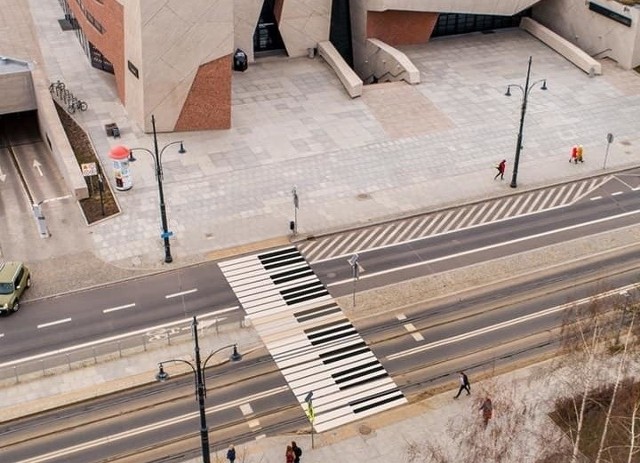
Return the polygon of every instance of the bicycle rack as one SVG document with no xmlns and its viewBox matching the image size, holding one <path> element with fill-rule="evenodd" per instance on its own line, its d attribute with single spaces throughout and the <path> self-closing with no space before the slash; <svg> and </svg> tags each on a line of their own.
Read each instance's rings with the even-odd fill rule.
<svg viewBox="0 0 640 463">
<path fill-rule="evenodd" d="M 58 80 L 54 83 L 50 83 L 49 90 L 53 98 L 57 100 L 60 105 L 70 114 L 76 113 L 77 108 L 84 112 L 87 108 L 87 103 L 77 98 L 71 91 L 67 89 L 64 83 Z"/>
</svg>

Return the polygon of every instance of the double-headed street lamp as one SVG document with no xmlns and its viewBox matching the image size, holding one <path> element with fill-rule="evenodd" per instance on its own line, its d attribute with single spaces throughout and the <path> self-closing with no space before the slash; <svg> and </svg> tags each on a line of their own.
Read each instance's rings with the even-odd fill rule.
<svg viewBox="0 0 640 463">
<path fill-rule="evenodd" d="M 164 371 L 163 364 L 173 362 L 186 363 L 192 370 L 195 377 L 195 381 L 196 393 L 199 407 L 200 423 L 200 433 L 203 463 L 210 463 L 210 455 L 208 429 L 206 421 L 205 399 L 206 395 L 206 388 L 204 371 L 209 360 L 216 354 L 224 349 L 233 348 L 230 360 L 235 362 L 241 360 L 242 356 L 237 349 L 237 344 L 232 344 L 224 346 L 210 353 L 203 363 L 201 362 L 197 328 L 198 323 L 195 315 L 192 324 L 192 330 L 195 347 L 194 349 L 195 357 L 194 363 L 180 359 L 176 359 L 166 360 L 158 364 L 159 369 L 156 375 L 157 381 L 165 382 L 170 376 Z"/>
<path fill-rule="evenodd" d="M 510 88 L 514 87 L 518 88 L 522 91 L 523 97 L 521 109 L 521 114 L 519 130 L 515 156 L 514 166 L 512 179 L 510 185 L 511 188 L 517 188 L 517 177 L 520 155 L 522 146 L 523 130 L 524 121 L 529 93 L 538 83 L 542 83 L 541 90 L 547 90 L 546 79 L 543 79 L 536 81 L 529 85 L 530 74 L 532 62 L 532 58 L 530 55 L 529 59 L 526 80 L 524 87 L 517 84 L 512 84 L 508 85 L 505 95 L 507 96 L 511 96 Z"/>
<path fill-rule="evenodd" d="M 163 187 L 162 155 L 166 148 L 173 145 L 180 144 L 179 153 L 182 154 L 186 152 L 184 148 L 182 140 L 169 143 L 158 152 L 158 146 L 154 114 L 151 118 L 153 130 L 154 146 L 154 152 L 144 148 L 132 148 L 129 152 L 129 161 L 133 162 L 136 160 L 133 156 L 133 151 L 138 150 L 144 151 L 150 154 L 154 160 L 155 166 L 155 172 L 158 185 L 160 208 L 162 227 L 162 237 L 164 241 L 165 259 L 165 263 L 171 263 L 173 260 L 171 254 L 169 237 L 173 234 L 168 229 L 168 223 L 166 215 L 166 210 L 164 198 Z"/>
</svg>

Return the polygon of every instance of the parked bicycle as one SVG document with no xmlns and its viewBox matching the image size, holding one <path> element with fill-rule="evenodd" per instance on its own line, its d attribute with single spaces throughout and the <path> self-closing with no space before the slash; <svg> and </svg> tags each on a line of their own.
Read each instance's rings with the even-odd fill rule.
<svg viewBox="0 0 640 463">
<path fill-rule="evenodd" d="M 58 79 L 55 83 L 51 83 L 49 87 L 49 90 L 51 94 L 55 93 L 58 96 L 62 95 L 61 94 L 65 89 L 65 84 L 59 80 Z"/>
<path fill-rule="evenodd" d="M 75 113 L 76 110 L 85 111 L 87 110 L 88 106 L 88 105 L 85 101 L 77 99 L 78 98 L 73 97 L 68 105 L 68 109 L 69 113 Z"/>
</svg>

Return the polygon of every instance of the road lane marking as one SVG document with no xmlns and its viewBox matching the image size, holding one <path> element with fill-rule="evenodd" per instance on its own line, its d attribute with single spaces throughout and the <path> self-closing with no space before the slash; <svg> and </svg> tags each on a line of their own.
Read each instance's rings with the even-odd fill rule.
<svg viewBox="0 0 640 463">
<path fill-rule="evenodd" d="M 602 199 L 602 196 L 593 196 L 595 197 L 591 197 L 590 200 L 592 201 Z"/>
<path fill-rule="evenodd" d="M 46 199 L 42 201 L 40 201 L 44 204 L 55 201 L 58 201 L 70 198 L 73 196 L 71 195 L 64 195 L 66 196 L 62 196 Z"/>
<path fill-rule="evenodd" d="M 123 339 L 129 337 L 145 334 L 151 331 L 158 330 L 178 325 L 192 322 L 192 318 L 186 318 L 180 320 L 150 327 L 134 331 L 92 341 L 60 349 L 10 361 L 0 364 L 0 369 L 31 361 L 37 360 L 51 356 L 62 354 L 73 351 Z M 207 318 L 216 316 L 220 314 L 238 310 L 239 306 L 233 306 L 228 308 L 206 313 L 198 316 L 198 323 Z"/>
<path fill-rule="evenodd" d="M 449 344 L 461 341 L 495 331 L 538 318 L 542 317 L 576 306 L 594 302 L 594 301 L 615 295 L 619 295 L 621 291 L 627 290 L 635 286 L 630 284 L 629 286 L 612 290 L 593 296 L 584 298 L 564 304 L 546 309 L 535 313 L 526 315 L 485 327 L 437 341 L 428 344 L 392 354 L 386 357 L 387 360 L 393 360 L 419 353 Z"/>
<path fill-rule="evenodd" d="M 403 325 L 404 327 L 418 343 L 424 341 L 424 337 L 420 334 L 412 323 L 407 323 Z"/>
<path fill-rule="evenodd" d="M 422 266 L 484 251 L 495 249 L 530 240 L 572 230 L 629 216 L 640 214 L 640 210 L 630 211 L 616 215 L 593 220 L 591 221 L 565 227 L 519 238 L 472 249 L 465 251 L 415 263 L 366 274 L 360 276 L 360 280 Z M 352 278 L 347 279 L 327 284 L 326 286 L 329 287 L 352 283 Z"/>
<path fill-rule="evenodd" d="M 38 325 L 37 326 L 38 329 L 52 326 L 69 322 L 73 319 L 70 318 L 66 318 L 64 319 L 63 319 Z"/>
<path fill-rule="evenodd" d="M 240 405 L 240 409 L 244 417 L 245 416 L 255 413 L 254 412 L 249 402 L 244 404 Z"/>
<path fill-rule="evenodd" d="M 192 289 L 183 291 L 171 294 L 165 295 L 165 298 L 168 299 L 181 296 L 188 294 L 194 293 L 198 291 L 197 287 Z"/>
<path fill-rule="evenodd" d="M 115 434 L 44 454 L 28 459 L 17 462 L 15 463 L 42 463 L 54 459 L 60 459 L 65 456 L 69 455 L 102 445 L 110 444 L 116 441 L 131 437 L 194 419 L 199 416 L 199 412 L 192 412 L 190 413 L 178 416 L 147 425 L 125 431 Z M 212 407 L 206 409 L 205 413 L 213 413 L 236 407 L 243 403 L 264 398 L 291 390 L 288 386 L 284 385 L 227 403 Z"/>
<path fill-rule="evenodd" d="M 614 192 L 610 195 L 614 196 L 621 195 L 623 194 L 623 191 L 616 191 L 618 192 Z"/>
<path fill-rule="evenodd" d="M 104 308 L 103 313 L 108 313 L 125 309 L 133 307 L 135 307 L 136 304 L 134 303 L 130 303 L 132 304 L 128 304 L 111 308 L 105 309 Z"/>
<path fill-rule="evenodd" d="M 4 333 L 0 333 L 0 338 L 4 337 Z"/>
<path fill-rule="evenodd" d="M 260 423 L 258 419 L 254 419 L 247 422 L 247 423 L 251 430 L 253 431 L 257 429 L 260 429 L 261 427 Z"/>
</svg>

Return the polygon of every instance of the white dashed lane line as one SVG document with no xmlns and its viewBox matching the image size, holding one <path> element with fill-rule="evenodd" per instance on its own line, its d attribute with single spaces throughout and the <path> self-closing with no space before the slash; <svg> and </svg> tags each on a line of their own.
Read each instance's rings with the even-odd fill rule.
<svg viewBox="0 0 640 463">
<path fill-rule="evenodd" d="M 67 319 L 63 319 L 51 322 L 38 325 L 37 326 L 38 329 L 44 328 L 52 326 L 69 322 L 73 319 L 69 318 L 65 318 Z"/>
<path fill-rule="evenodd" d="M 594 196 L 596 197 L 591 197 L 590 200 L 592 201 L 602 199 L 602 196 Z"/>
<path fill-rule="evenodd" d="M 406 323 L 402 325 L 411 335 L 414 339 L 415 341 L 419 342 L 424 341 L 424 337 L 420 334 L 412 323 Z M 397 318 L 399 321 L 406 320 L 407 316 L 403 314 L 399 314 L 398 313 Z"/>
<path fill-rule="evenodd" d="M 125 309 L 135 307 L 136 304 L 134 303 L 130 303 L 132 304 L 128 304 L 111 308 L 105 309 L 104 308 L 103 313 L 108 313 Z"/>
<path fill-rule="evenodd" d="M 187 290 L 180 292 L 166 295 L 165 298 L 168 299 L 185 295 L 197 292 L 199 290 L 196 288 L 188 290 Z"/>
<path fill-rule="evenodd" d="M 4 337 L 4 333 L 0 333 L 0 338 Z"/>
<path fill-rule="evenodd" d="M 618 192 L 614 192 L 610 195 L 614 196 L 621 195 L 624 193 L 621 191 L 616 191 Z"/>
</svg>

